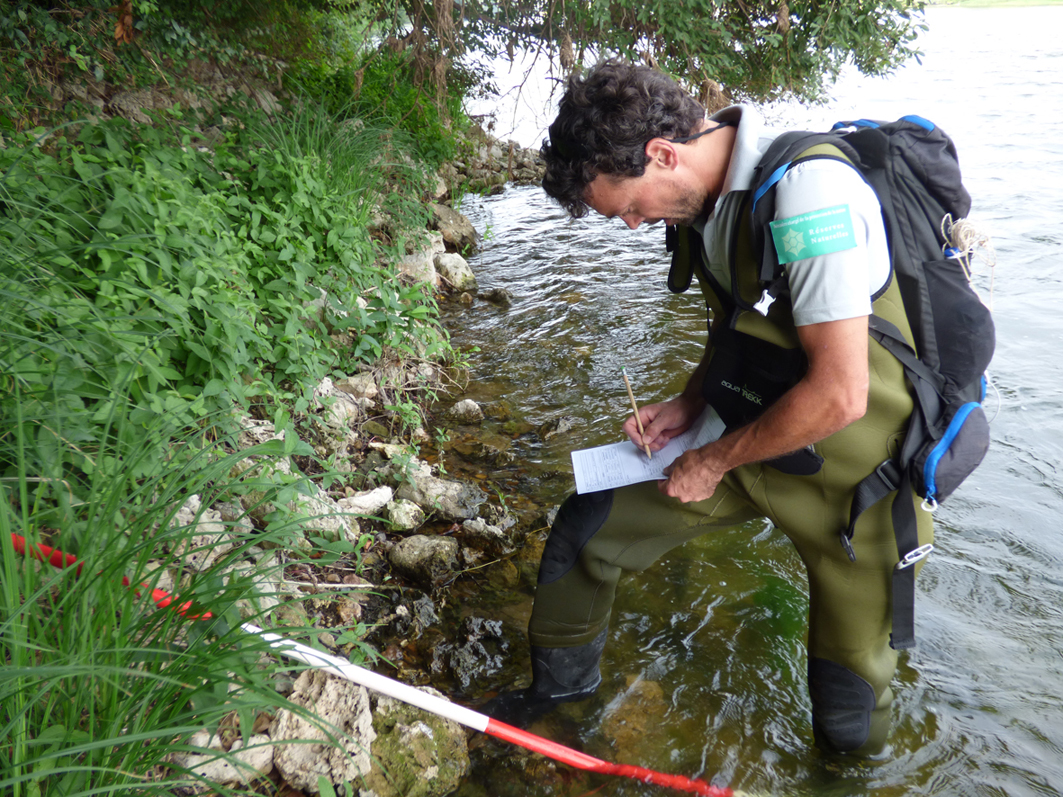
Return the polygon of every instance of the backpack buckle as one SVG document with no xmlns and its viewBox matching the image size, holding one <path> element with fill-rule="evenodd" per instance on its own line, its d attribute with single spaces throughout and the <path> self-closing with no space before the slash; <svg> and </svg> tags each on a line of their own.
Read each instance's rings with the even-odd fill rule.
<svg viewBox="0 0 1063 797">
<path fill-rule="evenodd" d="M 753 306 L 754 309 L 763 316 L 766 316 L 771 305 L 777 298 L 771 294 L 770 289 L 764 289 L 760 298 Z"/>
<path fill-rule="evenodd" d="M 843 530 L 840 535 L 840 541 L 843 548 L 847 555 L 850 562 L 856 562 L 856 555 L 849 537 L 846 530 Z"/>
<path fill-rule="evenodd" d="M 882 481 L 890 493 L 899 489 L 898 468 L 892 459 L 887 459 L 875 468 L 875 473 Z"/>
<path fill-rule="evenodd" d="M 934 545 L 928 543 L 917 548 L 905 555 L 894 568 L 899 571 L 907 568 L 926 558 L 934 549 Z"/>
</svg>

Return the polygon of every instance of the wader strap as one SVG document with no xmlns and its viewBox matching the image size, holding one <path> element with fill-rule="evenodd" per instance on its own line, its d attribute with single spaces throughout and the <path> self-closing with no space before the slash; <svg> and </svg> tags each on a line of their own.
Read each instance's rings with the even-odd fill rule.
<svg viewBox="0 0 1063 797">
<path fill-rule="evenodd" d="M 916 512 L 909 474 L 905 472 L 899 491 L 892 504 L 892 516 L 900 562 L 894 568 L 892 579 L 892 630 L 890 638 L 890 646 L 897 651 L 915 647 L 914 622 L 915 590 L 915 565 L 933 550 L 933 545 L 919 546 Z"/>
<path fill-rule="evenodd" d="M 851 505 L 849 525 L 841 534 L 841 543 L 851 561 L 856 561 L 856 556 L 851 543 L 857 522 L 861 514 L 882 499 L 899 488 L 902 478 L 901 468 L 891 459 L 883 462 L 857 485 Z"/>
<path fill-rule="evenodd" d="M 852 504 L 849 528 L 841 533 L 841 542 L 852 562 L 856 559 L 851 543 L 856 522 L 861 514 L 891 492 L 897 491 L 891 507 L 891 516 L 899 558 L 892 575 L 892 628 L 890 644 L 893 649 L 902 650 L 914 647 L 915 565 L 932 551 L 933 545 L 919 546 L 918 526 L 910 476 L 906 468 L 903 472 L 892 459 L 883 463 L 857 486 Z"/>
</svg>

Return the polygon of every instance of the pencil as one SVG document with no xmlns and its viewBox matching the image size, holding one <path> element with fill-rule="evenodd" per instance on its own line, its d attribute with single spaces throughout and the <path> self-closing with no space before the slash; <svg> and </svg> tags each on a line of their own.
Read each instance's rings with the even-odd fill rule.
<svg viewBox="0 0 1063 797">
<path fill-rule="evenodd" d="M 621 370 L 623 378 L 629 397 L 640 436 L 644 436 L 644 431 L 639 414 L 639 412 L 632 390 L 631 386 L 626 373 L 626 368 L 622 366 Z M 647 444 L 643 441 L 643 447 L 648 458 L 652 460 L 652 454 Z"/>
</svg>

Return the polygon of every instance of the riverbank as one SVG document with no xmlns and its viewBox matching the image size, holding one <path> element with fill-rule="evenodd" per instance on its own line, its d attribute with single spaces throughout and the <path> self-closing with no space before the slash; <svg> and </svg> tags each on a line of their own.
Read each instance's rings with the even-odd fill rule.
<svg viewBox="0 0 1063 797">
<path fill-rule="evenodd" d="M 305 93 L 285 88 L 288 63 L 246 52 L 237 58 L 155 56 L 141 48 L 127 81 L 115 82 L 96 69 L 78 70 L 47 39 L 42 27 L 27 22 L 19 50 L 29 91 L 21 93 L 5 55 L 9 83 L 0 130 L 0 377 L 4 384 L 0 449 L 3 582 L 0 618 L 9 652 L 0 693 L 8 736 L 0 747 L 0 790 L 13 795 L 135 789 L 140 793 L 187 794 L 219 789 L 264 795 L 343 792 L 353 781 L 381 796 L 450 793 L 468 762 L 464 732 L 330 679 L 304 675 L 239 626 L 247 621 L 387 671 L 408 665 L 425 629 L 445 627 L 448 644 L 431 650 L 460 669 L 484 629 L 446 627 L 448 586 L 470 569 L 483 573 L 512 556 L 535 522 L 510 510 L 519 501 L 448 477 L 441 456 L 432 468 L 423 456 L 467 421 L 429 415 L 463 379 L 462 359 L 438 319 L 438 302 L 505 303 L 505 293 L 480 296 L 465 258 L 479 247 L 471 226 L 454 208 L 464 195 L 535 178 L 534 155 L 473 130 L 453 137 L 453 156 L 432 163 L 402 129 L 352 115 L 338 117 Z M 84 577 L 36 566 L 13 551 L 18 540 L 55 547 L 79 559 Z M 122 580 L 175 594 L 187 617 L 141 602 Z M 106 46 L 96 54 L 128 65 L 129 51 Z"/>
</svg>

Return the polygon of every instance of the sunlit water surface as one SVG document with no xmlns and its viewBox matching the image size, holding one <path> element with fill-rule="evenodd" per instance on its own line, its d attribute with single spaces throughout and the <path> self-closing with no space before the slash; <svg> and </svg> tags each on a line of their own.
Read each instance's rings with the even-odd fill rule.
<svg viewBox="0 0 1063 797">
<path fill-rule="evenodd" d="M 992 284 L 998 343 L 991 372 L 1000 395 L 990 397 L 994 443 L 983 465 L 937 514 L 938 546 L 918 581 L 917 649 L 903 656 L 896 680 L 895 729 L 888 758 L 865 764 L 823 758 L 812 746 L 804 676 L 805 588 L 801 563 L 783 535 L 758 523 L 692 542 L 620 586 L 598 698 L 568 711 L 544 729 L 603 757 L 704 778 L 760 795 L 1063 795 L 1063 533 L 1060 528 L 1063 413 L 1059 364 L 1063 347 L 1063 43 L 1063 7 L 997 9 L 930 9 L 922 59 L 886 80 L 846 76 L 827 107 L 774 106 L 764 110 L 771 124 L 819 129 L 853 116 L 888 119 L 914 112 L 935 121 L 955 138 L 977 218 L 991 230 L 999 264 Z M 678 391 L 701 354 L 705 315 L 696 294 L 668 295 L 662 229 L 630 230 L 599 218 L 571 222 L 535 188 L 511 188 L 500 196 L 469 202 L 464 208 L 488 242 L 471 263 L 483 288 L 506 287 L 516 298 L 507 312 L 481 303 L 468 310 L 451 309 L 457 345 L 475 347 L 470 397 L 505 403 L 534 426 L 564 415 L 577 419 L 576 431 L 541 442 L 535 434 L 520 438 L 514 450 L 531 467 L 563 475 L 533 483 L 542 501 L 558 501 L 571 489 L 569 449 L 615 441 L 629 405 L 618 370 L 625 365 L 641 402 L 657 400 Z M 542 779 L 512 785 L 514 794 L 661 794 L 637 782 Z M 639 679 L 655 684 L 635 735 L 621 733 L 608 719 Z M 464 795 L 501 793 L 497 777 L 480 770 L 458 792 Z M 505 616 L 518 627 L 527 615 L 527 598 Z M 992 278 L 983 270 L 977 284 L 987 292 Z"/>
</svg>

